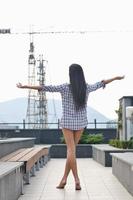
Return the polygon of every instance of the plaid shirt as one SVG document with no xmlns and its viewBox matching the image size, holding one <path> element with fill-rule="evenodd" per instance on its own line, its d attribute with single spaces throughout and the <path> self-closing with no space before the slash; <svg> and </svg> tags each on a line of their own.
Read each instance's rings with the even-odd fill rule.
<svg viewBox="0 0 133 200">
<path fill-rule="evenodd" d="M 102 82 L 104 81 L 101 81 L 91 85 L 90 84 L 86 84 L 87 86 L 86 99 L 86 103 L 84 107 L 79 109 L 80 110 L 76 110 L 71 91 L 69 87 L 69 84 L 67 83 L 61 85 L 55 86 L 51 85 L 47 86 L 42 86 L 42 90 L 44 91 L 53 92 L 59 92 L 61 93 L 62 101 L 62 117 L 60 123 L 60 124 L 62 128 L 66 128 L 72 130 L 78 130 L 82 129 L 86 127 L 88 123 L 87 116 L 87 102 L 89 94 L 89 93 L 94 91 L 102 87 L 104 88 L 105 86 L 106 85 Z"/>
</svg>

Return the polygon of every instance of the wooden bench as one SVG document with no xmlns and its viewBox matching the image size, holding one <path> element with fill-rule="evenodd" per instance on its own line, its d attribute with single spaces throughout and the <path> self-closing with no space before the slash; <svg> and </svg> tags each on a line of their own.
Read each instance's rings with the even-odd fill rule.
<svg viewBox="0 0 133 200">
<path fill-rule="evenodd" d="M 51 146 L 47 146 L 39 145 L 41 146 L 37 146 L 30 148 L 23 148 L 11 153 L 11 154 L 8 155 L 1 158 L 0 161 L 5 162 L 22 162 L 24 163 L 23 168 L 23 178 L 25 183 L 29 184 L 30 182 L 30 175 L 35 176 L 35 171 L 38 170 L 39 170 L 39 168 L 44 166 L 48 161 L 50 159 L 49 152 L 49 147 Z"/>
<path fill-rule="evenodd" d="M 23 162 L 0 162 L 0 200 L 18 200 L 19 196 L 22 194 L 23 190 L 23 181 L 22 183 L 23 178 L 23 174 L 21 168 L 23 166 Z"/>
<path fill-rule="evenodd" d="M 112 159 L 112 172 L 118 179 L 127 190 L 133 195 L 133 153 L 129 152 L 127 153 L 111 153 Z"/>
</svg>

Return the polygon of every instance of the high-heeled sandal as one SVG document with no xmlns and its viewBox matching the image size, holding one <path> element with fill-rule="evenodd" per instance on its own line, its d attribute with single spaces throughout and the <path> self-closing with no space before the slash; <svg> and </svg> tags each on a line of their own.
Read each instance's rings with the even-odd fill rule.
<svg viewBox="0 0 133 200">
<path fill-rule="evenodd" d="M 81 188 L 80 183 L 76 183 L 75 186 L 75 190 L 81 190 Z"/>
<path fill-rule="evenodd" d="M 63 183 L 62 181 L 56 188 L 59 189 L 64 189 L 64 188 L 66 184 L 66 182 Z"/>
</svg>

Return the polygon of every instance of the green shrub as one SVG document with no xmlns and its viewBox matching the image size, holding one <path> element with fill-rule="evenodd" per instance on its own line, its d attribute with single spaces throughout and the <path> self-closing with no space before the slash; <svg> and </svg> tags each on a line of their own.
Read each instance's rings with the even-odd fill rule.
<svg viewBox="0 0 133 200">
<path fill-rule="evenodd" d="M 61 143 L 65 143 L 65 141 L 64 136 L 62 136 L 60 137 Z"/>
<path fill-rule="evenodd" d="M 88 133 L 84 131 L 80 139 L 79 143 L 82 144 L 87 144 L 88 142 Z"/>
<path fill-rule="evenodd" d="M 84 133 L 83 133 L 79 142 L 79 144 L 98 144 L 102 143 L 104 138 L 103 135 L 104 134 L 88 134 L 85 130 Z M 63 135 L 60 139 L 61 139 L 61 143 L 65 143 L 65 140 Z"/>
<path fill-rule="evenodd" d="M 118 148 L 119 144 L 119 140 L 117 139 L 111 139 L 109 142 L 110 145 L 116 147 L 117 146 Z"/>
<path fill-rule="evenodd" d="M 109 141 L 109 145 L 114 146 L 115 146 L 114 139 L 112 139 Z"/>
<path fill-rule="evenodd" d="M 98 144 L 102 143 L 104 138 L 103 135 L 104 134 L 90 134 L 86 132 L 85 131 L 81 137 L 80 141 L 78 142 L 81 144 Z"/>
<path fill-rule="evenodd" d="M 129 149 L 133 149 L 133 139 L 131 138 L 128 143 L 128 147 Z"/>
<path fill-rule="evenodd" d="M 103 142 L 103 134 L 89 134 L 87 139 L 87 143 L 90 144 L 99 144 Z"/>
<path fill-rule="evenodd" d="M 127 149 L 128 147 L 128 141 L 120 141 L 120 148 Z"/>
<path fill-rule="evenodd" d="M 111 139 L 109 142 L 110 145 L 118 148 L 127 149 L 128 148 L 129 149 L 133 149 L 133 140 L 132 139 L 128 141 L 121 141 L 117 139 Z"/>
</svg>

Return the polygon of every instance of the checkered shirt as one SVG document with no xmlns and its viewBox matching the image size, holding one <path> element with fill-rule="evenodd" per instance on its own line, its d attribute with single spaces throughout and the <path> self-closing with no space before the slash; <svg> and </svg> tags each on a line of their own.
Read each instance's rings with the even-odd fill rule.
<svg viewBox="0 0 133 200">
<path fill-rule="evenodd" d="M 86 102 L 86 103 L 84 107 L 79 109 L 80 110 L 76 110 L 71 91 L 68 83 L 63 84 L 55 86 L 51 85 L 47 86 L 42 86 L 42 90 L 44 91 L 51 92 L 57 92 L 61 93 L 62 101 L 62 117 L 60 122 L 60 126 L 63 128 L 66 128 L 72 130 L 80 130 L 86 127 L 88 123 L 87 116 L 87 102 L 89 94 L 89 93 L 94 91 L 102 87 L 103 87 L 104 89 L 105 85 L 103 81 L 101 81 L 91 85 L 87 83 Z"/>
</svg>

